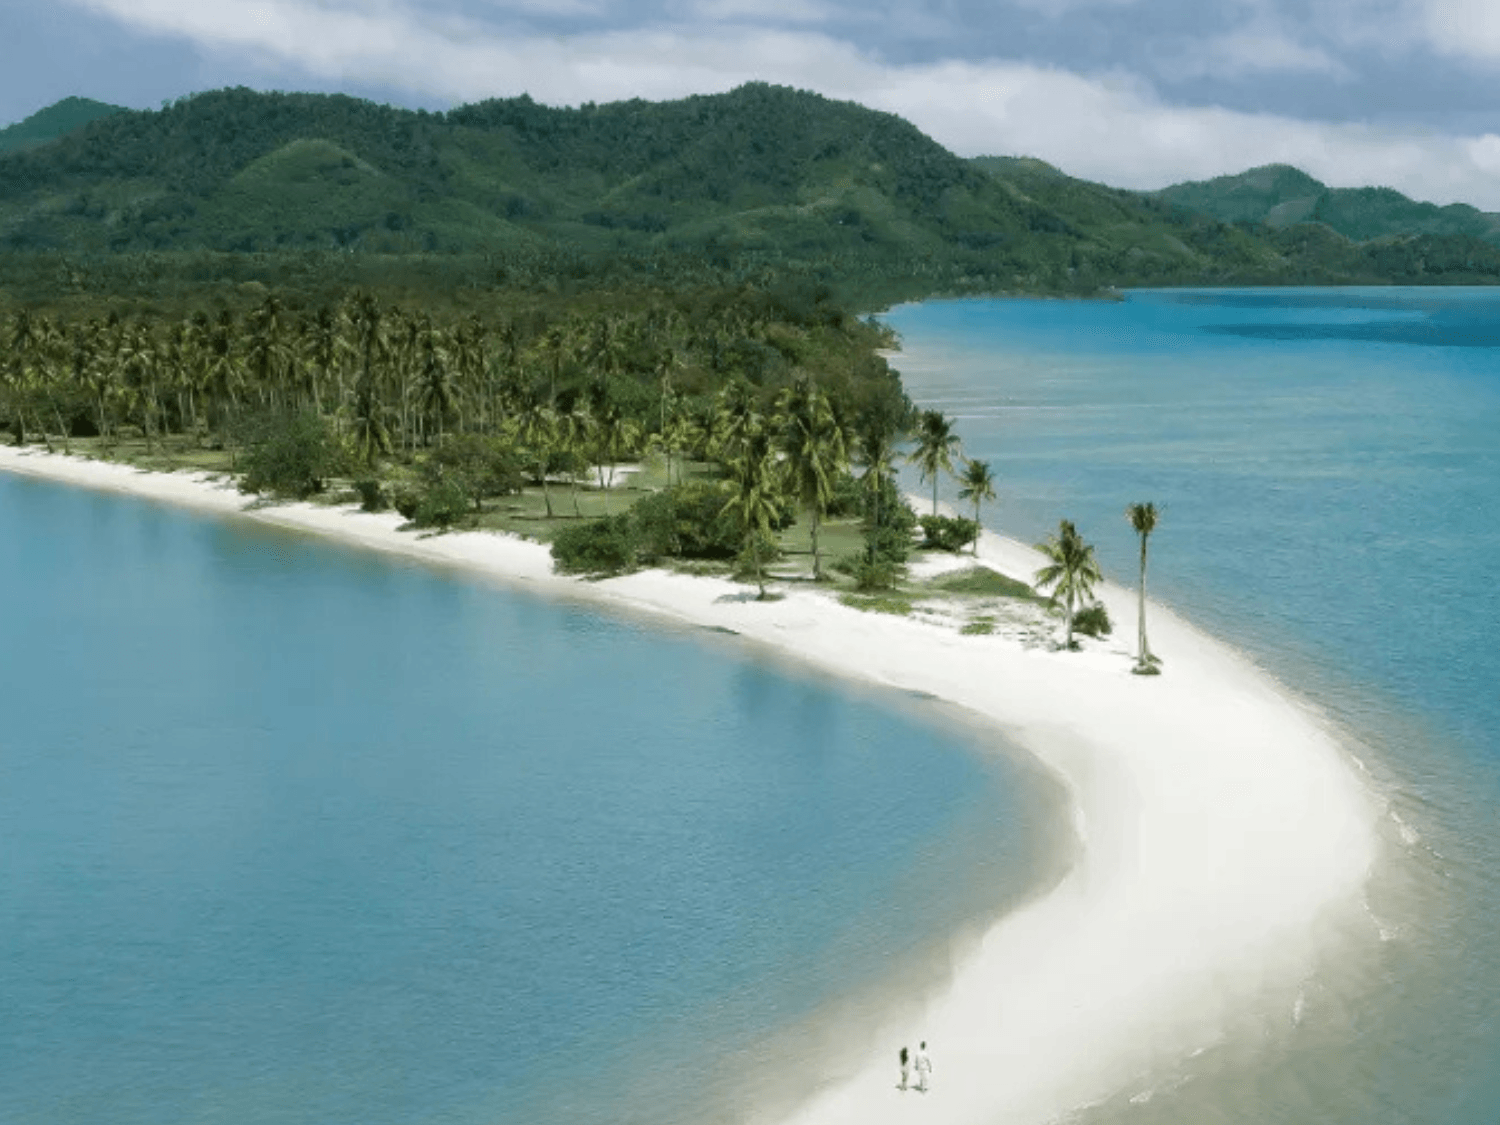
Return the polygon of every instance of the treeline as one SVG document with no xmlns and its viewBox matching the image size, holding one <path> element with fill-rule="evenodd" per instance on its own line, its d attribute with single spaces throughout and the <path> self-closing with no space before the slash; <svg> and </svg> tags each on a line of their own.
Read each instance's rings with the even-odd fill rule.
<svg viewBox="0 0 1500 1125">
<path fill-rule="evenodd" d="M 551 307 L 532 305 L 447 317 L 357 292 L 337 304 L 298 308 L 269 291 L 244 313 L 224 305 L 179 317 L 102 315 L 63 319 L 19 309 L 9 317 L 0 358 L 0 421 L 17 441 L 67 446 L 74 437 L 96 437 L 106 450 L 127 433 L 153 447 L 174 436 L 205 448 L 241 449 L 268 419 L 313 418 L 368 471 L 385 457 L 407 462 L 461 435 L 501 436 L 513 441 L 544 483 L 563 432 L 612 456 L 636 456 L 649 442 L 695 447 L 721 392 L 732 386 L 749 401 L 769 400 L 800 380 L 813 380 L 852 411 L 875 409 L 899 418 L 907 407 L 898 379 L 875 350 L 891 342 L 883 328 L 844 313 L 824 290 L 785 286 L 776 290 L 617 293 Z"/>
</svg>

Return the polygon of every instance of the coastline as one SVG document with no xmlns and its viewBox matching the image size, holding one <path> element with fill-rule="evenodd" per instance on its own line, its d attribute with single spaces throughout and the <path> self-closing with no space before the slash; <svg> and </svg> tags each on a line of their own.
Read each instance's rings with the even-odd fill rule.
<svg viewBox="0 0 1500 1125">
<path fill-rule="evenodd" d="M 1375 851 L 1374 808 L 1328 729 L 1247 660 L 1156 605 L 1150 610 L 1153 645 L 1167 660 L 1166 676 L 1133 678 L 1119 641 L 1060 654 L 999 636 L 962 636 L 950 627 L 853 610 L 818 592 L 796 589 L 776 603 L 757 603 L 735 582 L 649 571 L 593 583 L 553 575 L 546 546 L 485 532 L 422 536 L 397 531 L 402 517 L 301 504 L 257 506 L 232 488 L 191 477 L 4 446 L 0 469 L 236 516 L 472 571 L 536 590 L 736 633 L 779 653 L 848 678 L 936 696 L 977 717 L 1041 761 L 1069 790 L 1083 847 L 1077 865 L 1049 893 L 1006 916 L 974 943 L 958 950 L 948 985 L 901 1008 L 859 1042 L 809 1042 L 805 1053 L 821 1060 L 822 1088 L 786 1118 L 801 1125 L 894 1120 L 913 1107 L 894 1087 L 896 1050 L 926 1038 L 935 1061 L 934 1088 L 920 1106 L 925 1119 L 943 1122 L 1045 1120 L 1112 1093 L 1141 1072 L 1212 1042 L 1229 1007 L 1303 978 L 1327 943 L 1326 918 L 1359 898 Z M 1027 578 L 1038 564 L 1030 548 L 986 532 L 981 559 L 1002 572 Z M 1116 621 L 1134 620 L 1133 593 L 1107 584 L 1102 595 Z M 754 1120 L 782 1120 L 780 1108 L 763 1103 Z"/>
</svg>

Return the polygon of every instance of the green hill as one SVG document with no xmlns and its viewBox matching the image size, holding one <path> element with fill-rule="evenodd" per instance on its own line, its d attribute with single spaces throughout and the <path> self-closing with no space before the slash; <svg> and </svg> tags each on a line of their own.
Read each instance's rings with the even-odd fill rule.
<svg viewBox="0 0 1500 1125">
<path fill-rule="evenodd" d="M 34 148 L 71 133 L 96 120 L 118 113 L 125 112 L 124 108 L 84 98 L 70 97 L 41 110 L 22 121 L 0 130 L 0 153 Z"/>
<path fill-rule="evenodd" d="M 463 275 L 462 285 L 612 283 L 611 278 L 705 276 L 737 284 L 779 273 L 892 296 L 950 292 L 1094 292 L 1111 285 L 1500 280 L 1500 251 L 1466 233 L 1414 227 L 1381 244 L 1379 256 L 1346 237 L 1308 237 L 1302 225 L 1251 228 L 1260 213 L 1302 199 L 1299 173 L 1273 175 L 1225 217 L 1164 194 L 1150 196 L 1075 179 L 1039 161 L 1013 158 L 960 159 L 899 117 L 785 88 L 753 83 L 722 95 L 551 109 L 524 97 L 484 102 L 437 114 L 402 110 L 340 95 L 265 94 L 239 89 L 199 94 L 158 111 L 116 111 L 39 147 L 0 154 L 0 285 L 21 296 L 59 286 L 137 291 L 162 277 L 263 279 L 292 269 L 350 280 L 376 258 L 431 279 Z"/>
<path fill-rule="evenodd" d="M 1330 188 L 1295 168 L 1284 165 L 1269 165 L 1231 176 L 1176 185 L 1152 194 L 1157 198 L 1228 222 L 1248 222 L 1283 228 L 1299 223 L 1321 223 L 1355 242 L 1419 234 L 1478 237 L 1500 244 L 1500 214 L 1486 213 L 1465 204 L 1442 206 L 1416 201 L 1390 188 Z"/>
</svg>

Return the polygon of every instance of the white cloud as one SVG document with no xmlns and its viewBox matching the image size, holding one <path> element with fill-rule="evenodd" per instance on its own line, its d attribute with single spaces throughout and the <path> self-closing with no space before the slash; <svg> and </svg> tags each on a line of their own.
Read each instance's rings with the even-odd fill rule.
<svg viewBox="0 0 1500 1125">
<path fill-rule="evenodd" d="M 1339 78 L 1349 78 L 1350 72 L 1345 65 L 1321 48 L 1301 43 L 1278 30 L 1262 27 L 1248 27 L 1198 43 L 1189 52 L 1161 64 L 1159 70 L 1163 77 L 1174 79 L 1210 77 L 1235 78 L 1271 73 L 1317 73 Z"/>
<path fill-rule="evenodd" d="M 663 98 L 726 90 L 751 79 L 804 87 L 902 115 L 959 154 L 1026 154 L 1046 159 L 1068 172 L 1119 186 L 1152 188 L 1278 161 L 1293 164 L 1334 185 L 1385 184 L 1434 203 L 1464 201 L 1500 211 L 1500 136 L 1456 136 L 1163 103 L 1141 80 L 1128 75 L 1085 76 L 1058 69 L 1013 62 L 954 62 L 901 66 L 888 64 L 817 32 L 743 28 L 656 29 L 541 38 L 502 33 L 473 22 L 434 23 L 400 7 L 331 8 L 301 0 L 222 0 L 210 6 L 198 0 L 74 0 L 138 27 L 188 38 L 204 49 L 248 52 L 322 78 L 374 80 L 459 101 L 527 93 L 546 103 L 565 104 L 636 97 Z"/>
<path fill-rule="evenodd" d="M 1422 26 L 1431 45 L 1444 54 L 1491 62 L 1500 62 L 1500 6 L 1492 0 L 1418 0 L 1417 7 Z"/>
</svg>

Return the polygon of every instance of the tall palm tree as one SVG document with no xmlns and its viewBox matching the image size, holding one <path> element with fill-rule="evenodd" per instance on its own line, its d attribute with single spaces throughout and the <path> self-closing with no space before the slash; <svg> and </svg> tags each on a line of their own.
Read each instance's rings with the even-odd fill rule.
<svg viewBox="0 0 1500 1125">
<path fill-rule="evenodd" d="M 1139 674 L 1154 674 L 1160 662 L 1150 651 L 1147 638 L 1146 615 L 1146 584 L 1148 541 L 1150 535 L 1156 528 L 1160 514 L 1153 502 L 1130 504 L 1126 510 L 1126 517 L 1140 537 L 1140 575 L 1138 629 L 1138 658 L 1134 671 Z"/>
<path fill-rule="evenodd" d="M 551 519 L 554 515 L 547 478 L 548 468 L 557 442 L 556 417 L 549 401 L 535 394 L 522 411 L 518 420 L 520 438 L 536 470 L 543 492 L 547 517 Z"/>
<path fill-rule="evenodd" d="M 751 553 L 752 565 L 761 601 L 767 597 L 764 565 L 761 555 L 762 543 L 771 536 L 771 525 L 778 515 L 779 487 L 775 447 L 764 430 L 757 429 L 747 434 L 740 452 L 729 465 L 729 497 L 722 511 L 732 514 L 742 531 L 744 546 Z"/>
<path fill-rule="evenodd" d="M 980 506 L 983 501 L 995 500 L 994 479 L 990 464 L 986 461 L 965 458 L 965 470 L 960 479 L 962 486 L 959 493 L 960 498 L 972 501 L 975 513 L 974 518 L 976 524 L 980 523 Z M 976 528 L 973 550 L 976 557 L 979 538 L 979 532 Z"/>
<path fill-rule="evenodd" d="M 809 379 L 804 378 L 782 393 L 778 402 L 779 444 L 785 457 L 784 468 L 792 490 L 809 513 L 814 581 L 823 580 L 819 542 L 819 530 L 835 481 L 848 463 L 844 436 L 828 400 Z"/>
<path fill-rule="evenodd" d="M 933 515 L 937 516 L 937 498 L 940 472 L 954 473 L 953 458 L 958 455 L 961 444 L 959 437 L 952 430 L 952 422 L 938 411 L 928 410 L 920 414 L 916 433 L 917 447 L 908 457 L 909 462 L 917 465 L 922 480 L 931 479 L 933 492 Z"/>
<path fill-rule="evenodd" d="M 1036 547 L 1051 561 L 1035 573 L 1034 581 L 1038 589 L 1053 586 L 1052 603 L 1062 602 L 1065 614 L 1066 648 L 1073 649 L 1073 623 L 1076 608 L 1091 596 L 1094 584 L 1102 580 L 1093 546 L 1086 543 L 1078 533 L 1073 523 L 1065 519 L 1060 521 L 1059 532 Z"/>
</svg>

